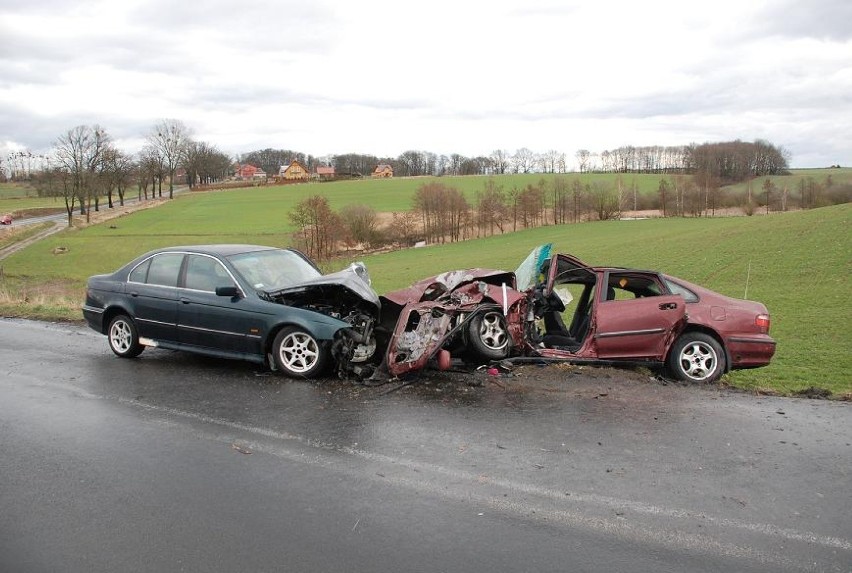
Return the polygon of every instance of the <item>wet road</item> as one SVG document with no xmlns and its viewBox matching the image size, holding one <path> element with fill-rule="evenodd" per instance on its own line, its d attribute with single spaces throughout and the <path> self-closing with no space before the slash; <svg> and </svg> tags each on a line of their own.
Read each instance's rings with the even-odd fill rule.
<svg viewBox="0 0 852 573">
<path fill-rule="evenodd" d="M 495 380 L 469 375 L 432 374 L 420 383 L 389 393 L 391 387 L 364 388 L 336 380 L 322 383 L 291 381 L 259 371 L 252 365 L 149 349 L 137 360 L 119 360 L 109 352 L 105 338 L 85 328 L 0 319 L 0 571 L 477 571 L 852 571 L 852 491 L 852 411 L 849 404 L 737 395 L 716 389 L 665 386 L 637 374 L 589 369 L 564 371 L 526 367 L 514 377 Z"/>
</svg>

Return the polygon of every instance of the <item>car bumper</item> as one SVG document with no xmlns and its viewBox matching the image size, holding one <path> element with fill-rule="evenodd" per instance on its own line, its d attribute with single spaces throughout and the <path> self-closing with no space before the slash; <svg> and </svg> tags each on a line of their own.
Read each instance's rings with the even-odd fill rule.
<svg viewBox="0 0 852 573">
<path fill-rule="evenodd" d="M 82 308 L 83 315 L 89 327 L 98 332 L 103 333 L 104 331 L 103 319 L 104 313 L 104 309 L 94 307 L 85 305 Z"/>
<path fill-rule="evenodd" d="M 776 350 L 776 341 L 767 335 L 749 335 L 747 336 L 732 336 L 726 340 L 726 345 L 732 369 L 761 367 L 769 364 Z"/>
</svg>

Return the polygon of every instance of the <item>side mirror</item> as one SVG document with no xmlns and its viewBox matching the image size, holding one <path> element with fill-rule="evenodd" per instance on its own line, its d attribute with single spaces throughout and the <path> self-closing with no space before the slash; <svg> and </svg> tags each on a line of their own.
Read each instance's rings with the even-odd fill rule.
<svg viewBox="0 0 852 573">
<path fill-rule="evenodd" d="M 229 297 L 233 298 L 238 296 L 239 292 L 238 288 L 234 284 L 229 286 L 222 286 L 216 287 L 215 292 L 217 296 Z"/>
</svg>

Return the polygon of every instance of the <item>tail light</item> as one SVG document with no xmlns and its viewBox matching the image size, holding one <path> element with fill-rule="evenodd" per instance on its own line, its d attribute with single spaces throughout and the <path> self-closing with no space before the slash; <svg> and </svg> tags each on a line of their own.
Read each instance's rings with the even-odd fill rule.
<svg viewBox="0 0 852 573">
<path fill-rule="evenodd" d="M 758 314 L 755 319 L 755 326 L 763 333 L 768 333 L 770 326 L 770 316 L 767 314 Z"/>
</svg>

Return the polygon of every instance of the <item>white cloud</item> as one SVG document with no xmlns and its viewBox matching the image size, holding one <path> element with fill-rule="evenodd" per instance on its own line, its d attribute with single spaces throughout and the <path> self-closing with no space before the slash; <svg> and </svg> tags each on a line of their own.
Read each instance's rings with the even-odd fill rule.
<svg viewBox="0 0 852 573">
<path fill-rule="evenodd" d="M 727 0 L 684 3 L 676 0 L 583 2 L 579 1 L 438 0 L 425 4 L 384 0 L 303 2 L 251 0 L 238 5 L 220 0 L 176 4 L 162 0 L 89 1 L 53 0 L 30 5 L 0 0 L 0 142 L 43 151 L 64 131 L 80 123 L 100 123 L 120 142 L 137 146 L 151 126 L 166 116 L 181 119 L 200 137 L 233 154 L 269 146 L 296 149 L 315 154 L 357 152 L 394 156 L 409 148 L 477 156 L 499 148 L 561 149 L 571 157 L 577 148 L 600 150 L 625 145 L 667 145 L 761 137 L 791 150 L 793 166 L 852 164 L 852 146 L 838 130 L 852 124 L 852 38 L 848 24 L 851 10 L 843 0 L 800 3 L 778 0 L 755 3 Z"/>
</svg>

